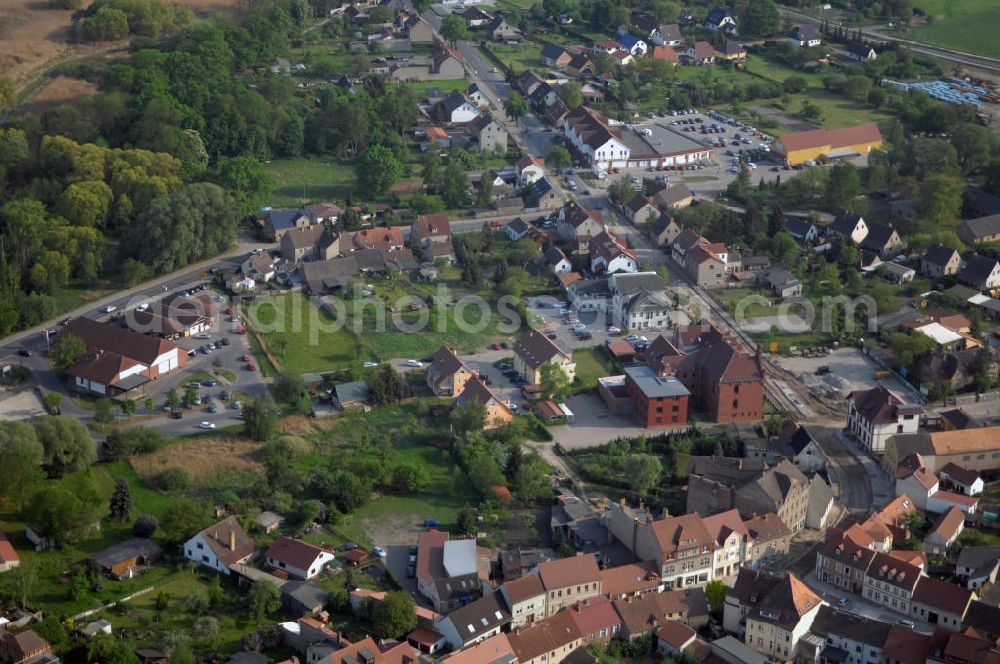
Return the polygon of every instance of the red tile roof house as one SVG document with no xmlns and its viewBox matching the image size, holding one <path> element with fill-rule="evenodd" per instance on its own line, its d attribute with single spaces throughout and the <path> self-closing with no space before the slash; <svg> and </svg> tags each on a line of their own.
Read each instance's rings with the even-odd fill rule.
<svg viewBox="0 0 1000 664">
<path fill-rule="evenodd" d="M 390 252 L 403 250 L 404 243 L 400 227 L 394 226 L 360 230 L 354 233 L 353 238 L 353 243 L 356 248 L 361 249 L 373 249 Z"/>
<path fill-rule="evenodd" d="M 58 662 L 59 660 L 51 656 L 52 649 L 50 644 L 33 630 L 29 629 L 16 634 L 0 629 L 0 661 L 5 661 L 14 664 L 29 664 L 39 662 Z"/>
<path fill-rule="evenodd" d="M 418 215 L 411 227 L 410 240 L 411 246 L 422 246 L 427 247 L 433 243 L 450 243 L 452 238 L 452 231 L 447 213 L 433 213 L 435 214 Z"/>
<path fill-rule="evenodd" d="M 561 612 L 527 627 L 508 634 L 508 639 L 519 664 L 559 664 L 582 643 L 583 637 L 571 615 L 566 612 Z"/>
<path fill-rule="evenodd" d="M 931 555 L 944 556 L 964 530 L 965 520 L 965 515 L 958 507 L 952 506 L 943 514 L 939 517 L 925 537 L 922 544 L 923 551 Z"/>
<path fill-rule="evenodd" d="M 600 595 L 602 579 L 596 558 L 592 553 L 544 562 L 538 565 L 537 572 L 547 593 L 546 600 L 546 615 L 550 616 L 564 607 L 579 601 Z"/>
<path fill-rule="evenodd" d="M 605 644 L 617 636 L 621 628 L 621 619 L 613 604 L 607 597 L 601 596 L 577 602 L 565 609 L 573 618 L 585 644 L 596 643 L 601 643 Z"/>
<path fill-rule="evenodd" d="M 875 553 L 865 576 L 863 596 L 870 601 L 905 615 L 910 615 L 912 611 L 911 601 L 918 582 L 923 572 L 919 567 L 899 560 L 885 553 Z"/>
<path fill-rule="evenodd" d="M 12 570 L 20 565 L 20 559 L 16 551 L 5 534 L 0 531 L 0 573 Z"/>
<path fill-rule="evenodd" d="M 66 371 L 76 388 L 104 395 L 112 396 L 123 393 L 182 366 L 187 363 L 187 355 L 182 348 L 169 341 L 148 335 L 130 331 L 113 324 L 99 322 L 88 318 L 77 318 L 64 327 L 59 337 L 70 335 L 80 337 L 89 353 Z"/>
<path fill-rule="evenodd" d="M 528 574 L 518 578 L 504 583 L 499 590 L 511 612 L 512 622 L 512 627 L 517 628 L 544 618 L 546 614 L 545 610 L 547 593 L 538 574 Z"/>
<path fill-rule="evenodd" d="M 670 620 L 655 630 L 656 641 L 656 649 L 659 654 L 665 657 L 674 657 L 694 646 L 698 639 L 698 633 L 689 626 L 677 621 Z"/>
<path fill-rule="evenodd" d="M 645 562 L 631 563 L 616 567 L 606 568 L 601 571 L 602 589 L 604 594 L 613 599 L 621 599 L 633 596 L 638 596 L 647 592 L 660 592 L 663 588 L 663 583 L 656 565 L 650 561 Z"/>
<path fill-rule="evenodd" d="M 231 516 L 197 534 L 186 542 L 183 547 L 185 559 L 210 568 L 227 576 L 231 573 L 230 567 L 245 562 L 253 556 L 257 550 L 255 543 L 245 532 L 235 518 Z"/>
<path fill-rule="evenodd" d="M 976 597 L 976 593 L 957 584 L 929 577 L 920 577 L 912 599 L 912 614 L 914 618 L 953 630 L 960 630 L 970 604 Z"/>
<path fill-rule="evenodd" d="M 297 539 L 282 536 L 277 538 L 267 550 L 266 557 L 268 565 L 276 569 L 284 570 L 291 576 L 307 580 L 312 578 L 321 573 L 334 558 L 334 553 L 317 546 Z"/>
<path fill-rule="evenodd" d="M 426 383 L 437 397 L 457 397 L 461 395 L 468 380 L 479 374 L 470 367 L 452 350 L 446 346 L 442 346 L 435 354 L 433 360 L 426 370 Z"/>
</svg>

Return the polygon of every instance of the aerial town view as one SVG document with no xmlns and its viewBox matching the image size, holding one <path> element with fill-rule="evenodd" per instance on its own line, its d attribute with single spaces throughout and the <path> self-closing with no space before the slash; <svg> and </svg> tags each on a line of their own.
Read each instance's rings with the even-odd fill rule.
<svg viewBox="0 0 1000 664">
<path fill-rule="evenodd" d="M 1000 0 L 0 0 L 0 664 L 1000 664 L 1000 39 Z"/>
</svg>

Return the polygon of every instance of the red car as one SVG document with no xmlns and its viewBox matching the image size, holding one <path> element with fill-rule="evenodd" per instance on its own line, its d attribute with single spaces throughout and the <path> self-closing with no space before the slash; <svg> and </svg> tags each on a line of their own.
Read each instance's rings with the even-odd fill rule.
<svg viewBox="0 0 1000 664">
<path fill-rule="evenodd" d="M 230 315 L 229 316 L 233 315 L 233 309 L 231 308 L 227 308 L 225 311 L 226 315 Z"/>
<path fill-rule="evenodd" d="M 491 226 L 495 228 L 503 227 L 501 226 L 503 225 L 501 221 L 497 219 L 495 219 L 491 221 Z"/>
<path fill-rule="evenodd" d="M 246 364 L 246 369 L 251 372 L 256 372 L 257 368 L 254 364 L 250 363 Z"/>
</svg>

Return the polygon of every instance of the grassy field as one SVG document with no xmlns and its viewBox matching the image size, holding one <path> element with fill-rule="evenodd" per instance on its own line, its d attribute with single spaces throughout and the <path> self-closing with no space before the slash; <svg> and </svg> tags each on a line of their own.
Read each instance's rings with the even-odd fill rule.
<svg viewBox="0 0 1000 664">
<path fill-rule="evenodd" d="M 56 615 L 70 615 L 101 604 L 115 601 L 119 598 L 151 585 L 160 583 L 174 576 L 177 572 L 169 567 L 157 568 L 136 579 L 121 581 L 106 580 L 100 591 L 86 593 L 85 597 L 74 601 L 68 590 L 69 580 L 63 573 L 75 565 L 111 545 L 131 537 L 131 524 L 118 525 L 105 520 L 99 532 L 73 546 L 54 551 L 36 552 L 22 535 L 25 525 L 11 501 L 0 501 L 0 531 L 8 533 L 24 564 L 32 566 L 38 571 L 28 599 Z M 169 503 L 169 497 L 145 486 L 126 461 L 92 467 L 86 474 L 93 480 L 104 503 L 109 499 L 118 478 L 124 478 L 130 486 L 134 505 L 133 515 L 148 513 L 161 518 Z M 0 594 L 10 591 L 10 575 L 0 575 Z M 57 482 L 74 482 L 81 478 L 76 475 L 68 475 Z"/>
<path fill-rule="evenodd" d="M 916 40 L 945 47 L 996 58 L 1000 58 L 1000 43 L 996 39 L 995 32 L 1000 23 L 1000 4 L 994 0 L 917 0 L 916 7 L 922 9 L 932 18 L 931 22 L 912 31 L 911 37 Z"/>
<path fill-rule="evenodd" d="M 449 93 L 456 90 L 463 91 L 467 89 L 469 82 L 464 79 L 454 79 L 452 80 L 445 80 L 425 81 L 402 83 L 397 84 L 409 88 L 417 93 L 418 97 L 421 101 L 425 100 L 428 88 L 436 88 L 444 93 Z"/>
<path fill-rule="evenodd" d="M 723 304 L 726 309 L 730 314 L 734 314 L 737 306 L 740 301 L 749 296 L 754 295 L 760 296 L 768 298 L 770 293 L 762 289 L 740 288 L 733 288 L 731 289 L 719 289 L 712 292 L 713 296 Z M 752 303 L 744 308 L 743 314 L 748 317 L 768 316 L 776 314 L 776 309 L 772 307 L 757 303 Z"/>
<path fill-rule="evenodd" d="M 516 46 L 501 44 L 490 44 L 489 49 L 501 62 L 519 72 L 529 69 L 541 72 L 548 70 L 541 61 L 542 45 L 536 41 L 526 40 Z"/>
<path fill-rule="evenodd" d="M 325 311 L 321 311 L 304 295 L 259 297 L 247 310 L 261 330 L 265 340 L 285 368 L 296 373 L 313 371 L 322 372 L 356 365 L 369 358 L 384 360 L 396 357 L 417 357 L 433 353 L 444 343 L 461 352 L 470 352 L 512 335 L 499 327 L 505 320 L 491 307 L 470 306 L 462 309 L 449 305 L 439 314 L 433 309 L 428 312 L 387 312 L 382 319 L 378 314 L 375 298 L 344 303 L 346 318 L 341 326 Z M 418 332 L 412 331 L 407 326 L 417 326 L 424 314 L 428 323 Z M 377 287 L 380 280 L 372 280 Z"/>
<path fill-rule="evenodd" d="M 598 378 L 607 376 L 614 371 L 614 367 L 605 349 L 600 346 L 596 347 L 577 349 L 573 351 L 572 357 L 576 364 L 576 374 L 578 383 L 583 387 L 590 388 L 596 387 Z"/>
<path fill-rule="evenodd" d="M 293 159 L 272 160 L 265 165 L 267 172 L 274 178 L 276 185 L 271 200 L 272 207 L 294 207 L 304 204 L 342 199 L 351 194 L 355 185 L 355 173 L 350 163 L 311 158 L 297 158 Z"/>
<path fill-rule="evenodd" d="M 248 312 L 283 367 L 297 373 L 313 371 L 327 371 L 363 361 L 367 356 L 365 345 L 346 328 L 338 325 L 336 331 L 320 332 L 321 327 L 333 329 L 334 320 L 325 312 L 319 309 L 304 295 L 297 294 L 288 296 L 270 296 L 258 298 L 248 306 Z"/>
</svg>

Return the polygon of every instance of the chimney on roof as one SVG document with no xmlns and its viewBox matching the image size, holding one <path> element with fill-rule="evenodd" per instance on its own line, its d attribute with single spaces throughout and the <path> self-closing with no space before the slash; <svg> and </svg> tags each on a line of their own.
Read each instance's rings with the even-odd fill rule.
<svg viewBox="0 0 1000 664">
<path fill-rule="evenodd" d="M 236 551 L 236 539 L 235 530 L 231 530 L 229 534 L 229 547 L 231 551 Z"/>
</svg>

